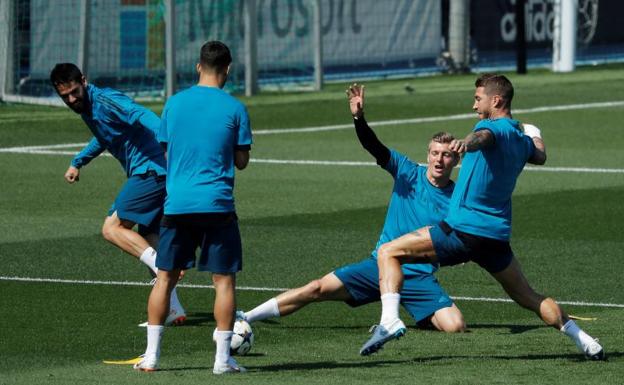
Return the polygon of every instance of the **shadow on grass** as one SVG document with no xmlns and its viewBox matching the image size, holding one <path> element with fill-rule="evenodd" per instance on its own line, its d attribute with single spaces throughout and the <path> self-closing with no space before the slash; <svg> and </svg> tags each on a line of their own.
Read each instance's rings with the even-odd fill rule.
<svg viewBox="0 0 624 385">
<path fill-rule="evenodd" d="M 473 329 L 497 329 L 508 328 L 511 334 L 519 334 L 530 331 L 542 328 L 549 328 L 545 325 L 525 325 L 503 324 L 467 324 L 468 330 Z"/>
<path fill-rule="evenodd" d="M 574 353 L 572 354 L 556 354 L 552 355 L 546 354 L 524 355 L 503 355 L 489 356 L 477 355 L 471 356 L 467 355 L 457 356 L 436 356 L 403 360 L 380 360 L 372 361 L 364 358 L 361 362 L 344 362 L 328 361 L 305 363 L 282 364 L 262 366 L 256 366 L 246 365 L 245 367 L 251 372 L 262 372 L 304 370 L 327 369 L 356 368 L 366 368 L 388 366 L 446 361 L 450 364 L 460 360 L 490 360 L 495 361 L 499 360 L 506 361 L 514 360 L 523 361 L 546 360 L 554 360 L 567 359 L 573 361 L 585 362 L 592 363 L 579 354 Z M 609 354 L 607 358 L 620 358 L 624 356 L 623 352 L 614 352 Z"/>
<path fill-rule="evenodd" d="M 607 362 L 595 362 L 587 360 L 579 353 L 561 354 L 539 354 L 517 355 L 463 355 L 422 357 L 410 359 L 398 360 L 374 360 L 362 358 L 362 360 L 357 362 L 344 362 L 330 361 L 287 363 L 281 364 L 258 366 L 249 365 L 242 362 L 249 372 L 253 373 L 287 371 L 314 370 L 341 369 L 384 367 L 400 365 L 439 362 L 447 361 L 450 364 L 454 364 L 458 361 L 478 360 L 503 361 L 515 361 L 561 360 L 564 359 L 577 362 L 583 362 L 594 365 L 608 364 L 608 359 L 624 358 L 624 352 L 607 352 Z M 169 372 L 201 370 L 211 370 L 212 366 L 200 366 L 198 367 L 185 367 L 165 369 L 161 369 L 161 371 Z"/>
<path fill-rule="evenodd" d="M 187 318 L 183 326 L 204 326 L 210 323 L 214 324 L 215 322 L 214 314 L 211 312 L 187 312 Z"/>
</svg>

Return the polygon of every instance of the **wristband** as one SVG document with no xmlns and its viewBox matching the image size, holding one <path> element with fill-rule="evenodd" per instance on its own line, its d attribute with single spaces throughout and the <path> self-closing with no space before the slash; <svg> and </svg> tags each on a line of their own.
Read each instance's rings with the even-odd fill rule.
<svg viewBox="0 0 624 385">
<path fill-rule="evenodd" d="M 532 138 L 540 138 L 541 140 L 541 132 L 539 128 L 534 125 L 530 124 L 523 124 L 524 132 L 524 134 Z"/>
</svg>

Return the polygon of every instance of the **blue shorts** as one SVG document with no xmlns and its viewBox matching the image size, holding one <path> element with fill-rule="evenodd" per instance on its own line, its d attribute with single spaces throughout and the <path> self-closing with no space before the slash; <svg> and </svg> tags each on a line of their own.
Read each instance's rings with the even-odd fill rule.
<svg viewBox="0 0 624 385">
<path fill-rule="evenodd" d="M 156 266 L 160 269 L 167 271 L 178 269 L 188 269 L 194 267 L 196 263 L 196 251 L 199 246 L 201 250 L 197 267 L 199 271 L 207 271 L 219 274 L 236 273 L 242 269 L 242 250 L 241 241 L 236 214 L 232 213 L 189 214 L 179 215 L 166 215 L 162 218 L 160 230 L 160 239 L 156 262 Z"/>
<path fill-rule="evenodd" d="M 409 313 L 417 323 L 427 319 L 440 309 L 452 306 L 453 302 L 438 282 L 433 274 L 415 272 L 403 269 L 404 277 L 404 283 L 401 292 L 401 304 Z M 380 301 L 379 280 L 379 272 L 376 258 L 371 257 L 356 263 L 344 266 L 333 272 L 343 284 L 353 299 L 345 302 L 353 307 Z"/>
<path fill-rule="evenodd" d="M 440 266 L 448 266 L 473 261 L 486 270 L 491 273 L 497 273 L 508 267 L 514 256 L 510 246 L 509 242 L 474 235 L 461 232 L 450 227 L 446 222 L 443 221 L 429 229 L 432 241 Z"/>
<path fill-rule="evenodd" d="M 139 224 L 139 233 L 143 234 L 158 233 L 162 210 L 166 194 L 165 183 L 166 185 L 165 176 L 159 176 L 152 172 L 146 174 L 130 176 L 116 198 L 108 213 L 110 217 L 116 211 L 119 219 L 128 221 Z"/>
</svg>

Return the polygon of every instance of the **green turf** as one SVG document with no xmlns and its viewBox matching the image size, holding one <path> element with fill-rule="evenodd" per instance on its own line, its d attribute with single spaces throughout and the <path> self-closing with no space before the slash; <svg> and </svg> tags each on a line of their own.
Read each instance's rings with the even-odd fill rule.
<svg viewBox="0 0 624 385">
<path fill-rule="evenodd" d="M 611 360 L 605 363 L 585 362 L 569 339 L 548 328 L 532 314 L 512 304 L 458 300 L 471 331 L 456 335 L 411 329 L 407 336 L 372 357 L 361 358 L 357 353 L 379 315 L 379 304 L 353 309 L 338 303 L 314 304 L 294 316 L 255 324 L 256 343 L 250 356 L 239 358 L 250 374 L 216 379 L 211 373 L 214 348 L 210 337 L 215 324 L 211 308 L 214 293 L 209 289 L 180 289 L 180 296 L 190 315 L 186 327 L 168 329 L 164 341 L 161 373 L 136 373 L 126 366 L 107 366 L 101 360 L 131 358 L 145 350 L 145 331 L 135 326 L 144 319 L 148 287 L 0 281 L 0 384 L 73 384 L 174 383 L 197 384 L 216 382 L 295 384 L 357 383 L 462 384 L 616 384 L 624 377 L 624 322 L 621 308 L 566 305 L 571 314 L 598 318 L 578 323 L 602 341 Z M 255 163 L 237 175 L 236 194 L 246 263 L 238 285 L 271 288 L 296 287 L 339 266 L 365 257 L 374 246 L 383 221 L 393 179 L 375 166 L 282 165 Z M 101 157 L 83 169 L 80 183 L 67 186 L 62 177 L 71 156 L 0 153 L 0 276 L 146 282 L 148 273 L 133 260 L 105 242 L 98 233 L 107 210 L 125 178 L 118 164 L 111 157 Z M 624 173 L 550 172 L 526 170 L 519 179 L 514 198 L 514 234 L 511 242 L 527 276 L 537 290 L 564 301 L 624 304 L 621 221 L 624 216 Z M 539 125 L 547 143 L 549 167 L 624 168 L 624 137 L 620 134 L 624 108 L 606 108 L 516 114 L 517 118 Z M 366 110 L 369 121 L 451 115 L 471 112 L 474 75 L 368 82 Z M 526 76 L 510 75 L 516 87 L 515 109 L 624 100 L 624 67 L 608 66 L 555 75 L 541 70 Z M 331 84 L 321 93 L 266 94 L 246 100 L 255 130 L 350 124 L 343 84 Z M 78 117 L 67 109 L 0 104 L 0 148 L 86 142 L 90 136 Z M 334 131 L 256 135 L 251 157 L 258 159 L 373 161 L 360 147 L 351 128 Z M 476 120 L 470 119 L 374 127 L 383 142 L 424 162 L 426 142 L 434 132 L 445 129 L 463 137 Z M 505 294 L 488 275 L 473 264 L 441 269 L 439 279 L 452 296 L 502 298 Z M 275 292 L 239 291 L 239 307 L 247 309 L 271 297 Z M 209 284 L 209 277 L 189 271 L 185 283 Z M 406 93 L 406 83 L 415 89 Z M 163 107 L 151 104 L 157 113 Z"/>
</svg>

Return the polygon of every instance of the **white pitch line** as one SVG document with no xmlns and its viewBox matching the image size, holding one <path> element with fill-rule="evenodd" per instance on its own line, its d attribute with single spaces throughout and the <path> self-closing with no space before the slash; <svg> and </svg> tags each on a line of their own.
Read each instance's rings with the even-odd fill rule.
<svg viewBox="0 0 624 385">
<path fill-rule="evenodd" d="M 41 278 L 0 276 L 0 281 L 26 282 L 43 283 L 79 284 L 88 285 L 122 286 L 151 286 L 151 283 L 147 282 L 125 281 L 111 281 L 89 280 L 76 280 L 68 279 L 46 278 Z M 286 288 L 268 288 L 244 286 L 237 286 L 237 289 L 245 291 L 284 291 L 289 290 Z M 214 289 L 214 285 L 205 285 L 180 283 L 176 287 L 191 288 L 203 288 Z"/>
<path fill-rule="evenodd" d="M 335 165 L 340 166 L 374 166 L 378 165 L 374 162 L 356 161 L 331 161 L 309 160 L 291 160 L 269 159 L 262 159 L 252 158 L 250 161 L 254 163 L 273 164 L 284 164 L 307 165 L 316 165 L 333 166 Z"/>
<path fill-rule="evenodd" d="M 260 159 L 252 158 L 250 161 L 254 163 L 277 164 L 315 165 L 328 166 L 377 166 L 376 162 L 350 161 L 331 161 L 309 160 L 290 160 L 268 159 Z M 574 172 L 597 173 L 624 173 L 624 169 L 598 168 L 576 167 L 556 167 L 534 166 L 526 166 L 523 170 L 530 171 L 557 172 Z M 456 167 L 461 169 L 461 165 Z"/>
<path fill-rule="evenodd" d="M 47 283 L 76 284 L 93 285 L 122 286 L 151 286 L 151 283 L 146 282 L 126 281 L 110 281 L 88 280 L 56 279 L 58 278 L 41 278 L 0 276 L 0 281 Z M 593 307 L 618 308 L 624 308 L 624 304 L 577 301 L 558 301 L 559 304 Z M 504 298 L 474 297 L 457 296 L 452 296 L 451 299 L 462 301 L 493 302 L 512 303 L 512 299 Z M 245 286 L 237 286 L 237 290 L 248 291 L 259 291 L 282 292 L 290 289 L 288 288 L 276 288 Z M 176 286 L 183 288 L 206 289 L 214 289 L 214 285 L 189 284 L 181 283 Z"/>
<path fill-rule="evenodd" d="M 617 107 L 624 106 L 624 101 L 611 101 L 609 102 L 602 102 L 581 104 L 561 105 L 537 107 L 524 109 L 518 109 L 514 110 L 514 114 L 536 113 L 557 111 L 578 110 Z M 377 121 L 368 122 L 371 126 L 375 127 L 425 123 L 460 120 L 473 118 L 477 120 L 477 116 L 475 112 L 469 113 L 441 116 L 405 119 Z M 345 124 L 298 128 L 254 130 L 253 135 L 294 133 L 299 133 L 329 131 L 353 128 L 353 123 Z"/>
</svg>

